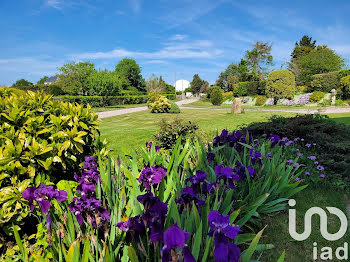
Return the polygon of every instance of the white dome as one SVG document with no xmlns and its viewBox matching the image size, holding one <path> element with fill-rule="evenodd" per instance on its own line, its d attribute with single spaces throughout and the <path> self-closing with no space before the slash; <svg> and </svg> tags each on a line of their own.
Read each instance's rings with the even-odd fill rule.
<svg viewBox="0 0 350 262">
<path fill-rule="evenodd" d="M 175 84 L 175 90 L 178 91 L 183 91 L 187 88 L 190 87 L 190 82 L 186 80 L 177 80 Z"/>
</svg>

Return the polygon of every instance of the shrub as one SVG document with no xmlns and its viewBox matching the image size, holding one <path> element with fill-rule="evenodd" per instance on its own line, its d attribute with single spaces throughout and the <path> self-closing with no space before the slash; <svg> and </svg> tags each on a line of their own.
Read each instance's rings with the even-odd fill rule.
<svg viewBox="0 0 350 262">
<path fill-rule="evenodd" d="M 233 99 L 233 93 L 234 92 L 231 91 L 223 93 L 223 101 L 229 100 L 232 101 Z"/>
<path fill-rule="evenodd" d="M 176 91 L 176 95 L 182 95 L 182 91 Z"/>
<path fill-rule="evenodd" d="M 267 99 L 267 97 L 265 96 L 257 96 L 256 99 L 255 105 L 258 106 L 262 106 L 266 103 Z"/>
<path fill-rule="evenodd" d="M 99 136 L 97 115 L 91 111 L 91 107 L 84 108 L 80 105 L 67 103 L 51 99 L 52 96 L 29 91 L 26 95 L 20 96 L 12 95 L 4 96 L 0 101 L 0 110 L 1 114 L 0 121 L 0 157 L 1 161 L 0 168 L 0 227 L 8 234 L 8 228 L 12 223 L 19 224 L 28 215 L 29 207 L 21 198 L 22 193 L 31 183 L 39 184 L 43 182 L 57 181 L 61 179 L 72 179 L 86 155 L 95 154 L 98 148 L 97 143 Z"/>
<path fill-rule="evenodd" d="M 311 86 L 311 90 L 314 91 L 330 92 L 333 89 L 337 89 L 339 86 L 339 71 L 333 71 L 335 72 L 331 72 L 322 74 L 317 74 L 312 76 Z"/>
<path fill-rule="evenodd" d="M 181 112 L 179 106 L 175 103 L 171 101 L 170 102 L 170 107 L 171 105 L 169 112 L 167 113 L 179 113 Z"/>
<path fill-rule="evenodd" d="M 340 83 L 342 86 L 343 97 L 346 98 L 344 99 L 350 98 L 350 75 L 346 76 L 345 76 L 340 79 Z"/>
<path fill-rule="evenodd" d="M 66 102 L 74 103 L 74 102 L 85 105 L 89 104 L 93 107 L 99 107 L 116 105 L 131 104 L 139 104 L 146 103 L 148 98 L 148 96 L 142 95 L 144 96 L 135 95 L 133 96 L 106 96 L 108 97 L 102 96 L 60 96 L 56 98 Z"/>
<path fill-rule="evenodd" d="M 243 96 L 247 95 L 247 86 L 248 82 L 240 82 L 238 83 L 233 85 L 233 95 L 236 97 Z"/>
<path fill-rule="evenodd" d="M 190 87 L 186 88 L 184 91 L 185 93 L 190 92 L 192 92 L 192 88 Z"/>
<path fill-rule="evenodd" d="M 215 89 L 211 91 L 210 100 L 211 98 L 211 103 L 214 105 L 221 105 L 223 101 L 223 95 L 221 89 Z"/>
<path fill-rule="evenodd" d="M 5 87 L 0 87 L 0 97 L 3 97 L 8 96 L 12 94 L 14 94 L 18 96 L 25 95 L 26 93 L 26 92 L 20 89 L 14 88 L 12 88 L 4 86 Z"/>
<path fill-rule="evenodd" d="M 151 92 L 153 93 L 149 93 L 148 96 L 147 104 L 150 109 L 150 104 L 154 103 L 155 101 L 159 99 L 161 95 L 157 92 Z"/>
<path fill-rule="evenodd" d="M 270 73 L 267 80 L 266 88 L 266 92 L 267 96 L 272 98 L 276 100 L 284 98 L 292 99 L 294 97 L 295 91 L 295 79 L 294 75 L 291 71 L 285 70 L 278 70 Z"/>
<path fill-rule="evenodd" d="M 340 99 L 336 99 L 338 100 L 335 100 L 335 105 L 338 106 L 343 106 L 344 105 L 344 101 Z"/>
<path fill-rule="evenodd" d="M 211 92 L 214 90 L 218 90 L 222 91 L 221 87 L 217 86 L 210 86 L 208 87 L 207 87 L 206 91 L 207 95 L 207 99 L 210 99 L 211 97 Z"/>
<path fill-rule="evenodd" d="M 324 106 L 331 106 L 331 100 L 327 99 L 324 99 L 323 101 L 319 103 L 319 105 Z"/>
<path fill-rule="evenodd" d="M 187 138 L 193 139 L 196 135 L 196 131 L 199 129 L 198 125 L 190 121 L 186 122 L 182 120 L 178 119 L 169 122 L 163 118 L 159 124 L 159 128 L 158 132 L 154 136 L 156 142 L 161 148 L 168 149 L 172 149 L 175 145 L 177 140 L 181 137 L 181 144 L 185 144 Z"/>
<path fill-rule="evenodd" d="M 291 118 L 275 117 L 271 118 L 270 121 L 263 123 L 254 123 L 246 127 L 248 130 L 254 130 L 255 135 L 271 134 L 269 133 L 277 134 L 281 137 L 286 137 L 298 140 L 307 156 L 317 156 L 316 162 L 317 160 L 325 169 L 326 178 L 332 183 L 343 188 L 350 189 L 350 178 L 349 174 L 350 166 L 350 130 L 348 125 L 336 122 L 320 115 L 303 115 Z"/>
<path fill-rule="evenodd" d="M 339 71 L 339 79 L 340 79 L 346 76 L 350 75 L 350 69 L 343 69 Z"/>
<path fill-rule="evenodd" d="M 264 80 L 260 81 L 253 81 L 247 82 L 246 86 L 247 90 L 247 95 L 251 96 L 258 95 L 265 95 L 266 81 Z"/>
<path fill-rule="evenodd" d="M 286 100 L 284 103 L 284 105 L 289 106 L 293 106 L 295 104 L 294 101 L 295 100 Z"/>
<path fill-rule="evenodd" d="M 160 96 L 156 98 L 154 102 L 149 103 L 149 107 L 151 111 L 151 113 L 165 113 L 169 112 L 169 111 L 171 107 L 170 101 L 165 97 L 164 96 Z"/>
<path fill-rule="evenodd" d="M 296 89 L 297 92 L 302 94 L 306 92 L 307 92 L 308 88 L 307 86 L 297 86 Z"/>
<path fill-rule="evenodd" d="M 325 94 L 325 93 L 320 91 L 317 91 L 313 92 L 310 96 L 310 102 L 314 103 L 318 103 L 324 98 Z"/>
</svg>

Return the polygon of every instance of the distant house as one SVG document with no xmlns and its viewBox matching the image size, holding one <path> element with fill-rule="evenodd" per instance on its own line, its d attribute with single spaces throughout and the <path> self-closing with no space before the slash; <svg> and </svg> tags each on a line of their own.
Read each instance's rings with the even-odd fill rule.
<svg viewBox="0 0 350 262">
<path fill-rule="evenodd" d="M 58 77 L 56 76 L 52 76 L 48 78 L 47 78 L 45 82 L 43 83 L 46 85 L 50 85 L 54 83 L 58 80 Z"/>
</svg>

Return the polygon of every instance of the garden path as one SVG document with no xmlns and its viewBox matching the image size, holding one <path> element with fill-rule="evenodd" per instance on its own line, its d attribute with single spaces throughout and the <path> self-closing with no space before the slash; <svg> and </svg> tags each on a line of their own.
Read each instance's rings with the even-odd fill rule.
<svg viewBox="0 0 350 262">
<path fill-rule="evenodd" d="M 142 107 L 128 108 L 127 109 L 113 110 L 109 111 L 99 112 L 95 113 L 100 117 L 98 118 L 104 118 L 121 115 L 137 112 L 144 111 L 148 109 L 147 105 Z M 178 106 L 180 106 L 184 104 L 187 104 L 195 102 L 199 100 L 199 98 L 189 98 L 191 99 L 186 99 L 175 102 Z"/>
<path fill-rule="evenodd" d="M 289 112 L 294 113 L 311 114 L 318 113 L 318 109 L 317 108 L 303 109 L 283 109 L 263 108 L 244 108 L 245 111 L 259 111 L 280 112 Z M 327 113 L 350 113 L 350 107 L 326 107 L 322 108 L 323 111 L 321 112 L 322 114 Z M 221 108 L 201 107 L 191 107 L 187 106 L 185 107 L 181 107 L 179 108 L 188 109 L 204 109 L 209 110 L 207 109 L 214 110 L 224 110 L 231 111 L 231 108 Z"/>
</svg>

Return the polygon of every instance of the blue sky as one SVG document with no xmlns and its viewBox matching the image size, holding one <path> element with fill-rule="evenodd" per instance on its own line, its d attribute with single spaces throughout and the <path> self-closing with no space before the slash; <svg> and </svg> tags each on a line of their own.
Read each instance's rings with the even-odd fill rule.
<svg viewBox="0 0 350 262">
<path fill-rule="evenodd" d="M 134 58 L 142 68 L 142 73 L 146 79 L 153 74 L 161 75 L 170 83 L 174 83 L 174 67 L 177 72 L 177 78 L 192 79 L 193 74 L 197 73 L 212 84 L 219 74 L 232 62 L 237 62 L 252 45 L 256 41 L 268 41 L 273 44 L 272 54 L 275 60 L 275 68 L 280 68 L 281 63 L 287 61 L 296 41 L 306 34 L 317 40 L 317 44 L 326 44 L 340 54 L 350 63 L 350 1 L 299 1 L 252 1 L 206 0 L 202 1 L 178 0 L 174 1 L 156 0 L 105 1 L 101 0 L 0 0 L 1 33 L 0 50 L 0 85 L 10 85 L 16 80 L 22 78 L 35 82 L 45 75 L 55 75 L 58 67 L 69 61 L 92 61 L 97 68 L 112 70 L 119 60 L 125 57 Z"/>
</svg>

